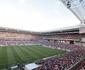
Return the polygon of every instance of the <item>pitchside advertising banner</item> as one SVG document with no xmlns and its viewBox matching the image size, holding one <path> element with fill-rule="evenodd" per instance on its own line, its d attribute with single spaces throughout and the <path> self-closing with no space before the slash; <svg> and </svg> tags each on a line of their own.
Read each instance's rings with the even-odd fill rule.
<svg viewBox="0 0 85 70">
<path fill-rule="evenodd" d="M 80 27 L 79 32 L 80 34 L 85 33 L 85 27 Z"/>
</svg>

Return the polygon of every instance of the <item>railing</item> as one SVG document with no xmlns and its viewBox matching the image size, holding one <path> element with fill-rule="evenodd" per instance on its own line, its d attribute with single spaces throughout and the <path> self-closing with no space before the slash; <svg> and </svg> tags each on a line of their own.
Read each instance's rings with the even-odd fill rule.
<svg viewBox="0 0 85 70">
<path fill-rule="evenodd" d="M 80 61 L 79 61 L 68 69 L 66 70 L 75 70 L 76 68 L 77 66 L 78 68 L 79 63 L 84 60 L 85 60 L 85 56 L 84 58 L 81 58 Z"/>
</svg>

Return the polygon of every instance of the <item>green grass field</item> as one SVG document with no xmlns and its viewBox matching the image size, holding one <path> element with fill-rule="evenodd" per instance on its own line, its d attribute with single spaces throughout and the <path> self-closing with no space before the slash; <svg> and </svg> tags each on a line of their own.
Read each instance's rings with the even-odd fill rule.
<svg viewBox="0 0 85 70">
<path fill-rule="evenodd" d="M 61 55 L 65 53 L 65 51 L 58 50 L 47 48 L 37 45 L 32 45 L 30 46 L 15 46 L 11 47 L 13 46 L 7 47 L 9 46 L 4 47 L 0 47 L 0 69 L 5 68 L 16 65 L 17 64 L 24 64 L 25 63 L 26 64 L 31 63 L 37 60 L 47 57 L 55 55 Z"/>
</svg>

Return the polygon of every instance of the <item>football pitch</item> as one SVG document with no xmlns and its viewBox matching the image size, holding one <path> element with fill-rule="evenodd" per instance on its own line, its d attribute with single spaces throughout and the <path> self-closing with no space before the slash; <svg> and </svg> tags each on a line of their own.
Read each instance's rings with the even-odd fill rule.
<svg viewBox="0 0 85 70">
<path fill-rule="evenodd" d="M 10 46 L 0 47 L 0 69 L 7 68 L 13 66 L 17 64 L 26 64 L 31 63 L 40 59 L 52 56 L 57 55 L 61 55 L 65 53 L 65 51 L 53 49 L 48 48 L 38 45 L 31 45 L 27 46 Z"/>
</svg>

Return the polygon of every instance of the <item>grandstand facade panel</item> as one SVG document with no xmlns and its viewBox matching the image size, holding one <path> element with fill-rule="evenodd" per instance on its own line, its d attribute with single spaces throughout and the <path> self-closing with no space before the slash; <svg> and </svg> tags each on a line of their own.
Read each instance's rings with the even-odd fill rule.
<svg viewBox="0 0 85 70">
<path fill-rule="evenodd" d="M 11 29 L 7 29 L 3 28 L 5 29 L 0 28 L 0 44 L 1 46 L 14 45 L 21 45 L 25 44 L 23 45 L 28 44 L 29 41 L 36 40 L 37 36 L 33 34 L 30 32 L 20 31 L 19 29 L 19 32 L 16 28 L 16 30 Z"/>
</svg>

